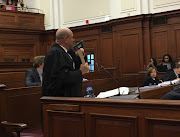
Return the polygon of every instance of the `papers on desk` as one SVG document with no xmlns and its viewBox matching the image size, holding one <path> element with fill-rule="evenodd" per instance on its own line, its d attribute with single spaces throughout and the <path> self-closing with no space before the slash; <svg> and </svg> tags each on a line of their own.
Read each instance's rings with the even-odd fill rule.
<svg viewBox="0 0 180 137">
<path fill-rule="evenodd" d="M 3 88 L 7 86 L 3 84 L 0 84 L 0 88 Z"/>
<path fill-rule="evenodd" d="M 118 88 L 111 90 L 103 92 L 100 92 L 98 96 L 95 98 L 105 98 L 117 95 L 119 94 L 119 91 L 121 95 L 127 95 L 129 92 L 129 88 L 127 87 L 120 87 L 118 91 Z"/>
<path fill-rule="evenodd" d="M 89 81 L 85 78 L 83 78 L 83 82 L 85 81 Z"/>
<path fill-rule="evenodd" d="M 174 84 L 180 84 L 180 79 L 176 79 L 171 81 L 166 81 L 158 84 L 159 87 L 166 86 Z"/>
</svg>

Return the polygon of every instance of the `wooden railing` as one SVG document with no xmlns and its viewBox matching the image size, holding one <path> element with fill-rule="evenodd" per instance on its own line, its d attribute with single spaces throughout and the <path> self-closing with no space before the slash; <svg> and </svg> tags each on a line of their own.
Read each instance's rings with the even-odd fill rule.
<svg viewBox="0 0 180 137">
<path fill-rule="evenodd" d="M 43 10 L 36 8 L 31 8 L 25 7 L 23 8 L 28 10 L 28 12 L 31 12 L 29 10 L 33 10 L 38 11 L 35 13 L 42 13 L 43 15 L 44 11 Z M 0 4 L 0 7 L 4 7 L 3 8 L 6 6 L 9 7 L 13 7 L 17 9 L 17 11 L 19 7 L 20 9 L 20 7 L 12 5 L 10 5 Z"/>
</svg>

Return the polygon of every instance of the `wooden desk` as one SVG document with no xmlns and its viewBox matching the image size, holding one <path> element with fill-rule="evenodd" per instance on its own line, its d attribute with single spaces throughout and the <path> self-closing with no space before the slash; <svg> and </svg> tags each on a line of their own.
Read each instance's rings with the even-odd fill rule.
<svg viewBox="0 0 180 137">
<path fill-rule="evenodd" d="M 85 98 L 71 98 L 49 97 L 42 97 L 41 100 L 43 104 L 44 133 L 44 137 L 170 137 L 179 137 L 180 133 L 180 101 L 165 100 L 133 99 L 107 99 Z"/>
<path fill-rule="evenodd" d="M 159 99 L 167 93 L 172 90 L 173 90 L 173 85 L 169 85 L 171 86 L 166 86 L 157 88 L 151 89 L 145 91 L 141 91 L 138 93 L 136 93 L 140 95 L 140 99 Z M 136 94 L 135 92 L 134 94 Z"/>
</svg>

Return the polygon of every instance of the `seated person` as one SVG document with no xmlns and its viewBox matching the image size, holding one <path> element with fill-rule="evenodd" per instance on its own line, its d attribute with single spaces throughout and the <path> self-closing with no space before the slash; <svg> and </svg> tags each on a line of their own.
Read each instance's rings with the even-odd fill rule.
<svg viewBox="0 0 180 137">
<path fill-rule="evenodd" d="M 161 80 L 164 81 L 169 81 L 179 78 L 180 70 L 180 64 L 175 64 L 175 68 L 173 70 L 166 72 L 163 76 Z"/>
<path fill-rule="evenodd" d="M 147 71 L 143 85 L 144 86 L 157 85 L 160 83 L 162 82 L 157 78 L 157 73 L 155 68 L 151 67 L 147 70 Z"/>
<path fill-rule="evenodd" d="M 35 68 L 32 69 L 27 71 L 26 74 L 26 79 L 25 83 L 27 87 L 34 86 L 40 86 L 42 81 L 42 76 L 44 61 L 44 56 L 38 56 L 34 57 L 33 67 Z"/>
<path fill-rule="evenodd" d="M 180 100 L 180 88 L 178 88 L 176 89 L 171 91 L 165 94 L 161 99 L 168 100 Z"/>
<path fill-rule="evenodd" d="M 147 70 L 151 67 L 156 69 L 157 65 L 157 63 L 156 59 L 152 57 L 150 60 L 149 64 L 147 66 L 146 70 Z"/>
<path fill-rule="evenodd" d="M 28 12 L 28 10 L 27 6 L 23 3 L 23 0 L 19 0 L 19 3 L 17 5 L 17 10 L 20 11 L 24 12 Z"/>
<path fill-rule="evenodd" d="M 165 72 L 173 70 L 175 66 L 175 62 L 173 61 L 171 56 L 169 54 L 165 54 L 163 57 L 162 64 L 158 66 L 157 65 L 157 70 L 160 72 Z"/>
<path fill-rule="evenodd" d="M 77 51 L 76 53 L 73 49 L 69 49 L 68 52 L 71 56 L 73 60 L 73 61 L 75 64 L 75 70 L 79 69 L 81 64 L 82 64 L 81 61 L 80 57 L 78 56 Z M 83 55 L 84 53 L 84 49 L 82 48 L 79 49 L 82 51 Z M 85 63 L 87 60 L 87 58 L 84 54 Z"/>
<path fill-rule="evenodd" d="M 10 10 L 15 11 L 14 5 L 13 7 L 12 4 L 13 3 L 12 0 L 8 0 L 5 7 L 5 10 Z"/>
</svg>

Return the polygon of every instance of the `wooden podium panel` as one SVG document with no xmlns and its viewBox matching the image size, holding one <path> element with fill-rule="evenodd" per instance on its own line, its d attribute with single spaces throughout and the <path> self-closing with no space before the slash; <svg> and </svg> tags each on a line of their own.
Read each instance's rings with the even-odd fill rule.
<svg viewBox="0 0 180 137">
<path fill-rule="evenodd" d="M 77 113 L 73 112 L 60 112 L 49 110 L 48 113 L 48 120 L 51 126 L 53 127 L 50 128 L 50 136 L 57 137 L 61 136 L 72 137 L 84 137 L 84 130 L 85 125 L 84 120 L 84 114 L 79 112 Z"/>
<path fill-rule="evenodd" d="M 179 137 L 180 133 L 180 101 L 167 100 L 147 99 L 108 99 L 86 98 L 82 98 L 42 97 L 41 101 L 43 105 L 44 134 L 45 137 L 67 137 L 67 135 L 74 137 L 80 136 L 87 137 L 144 137 Z M 54 110 L 51 106 L 55 104 L 58 109 Z M 77 105 L 80 109 L 72 109 Z M 73 134 L 67 133 L 72 130 Z M 65 108 L 61 106 L 66 106 Z"/>
</svg>

